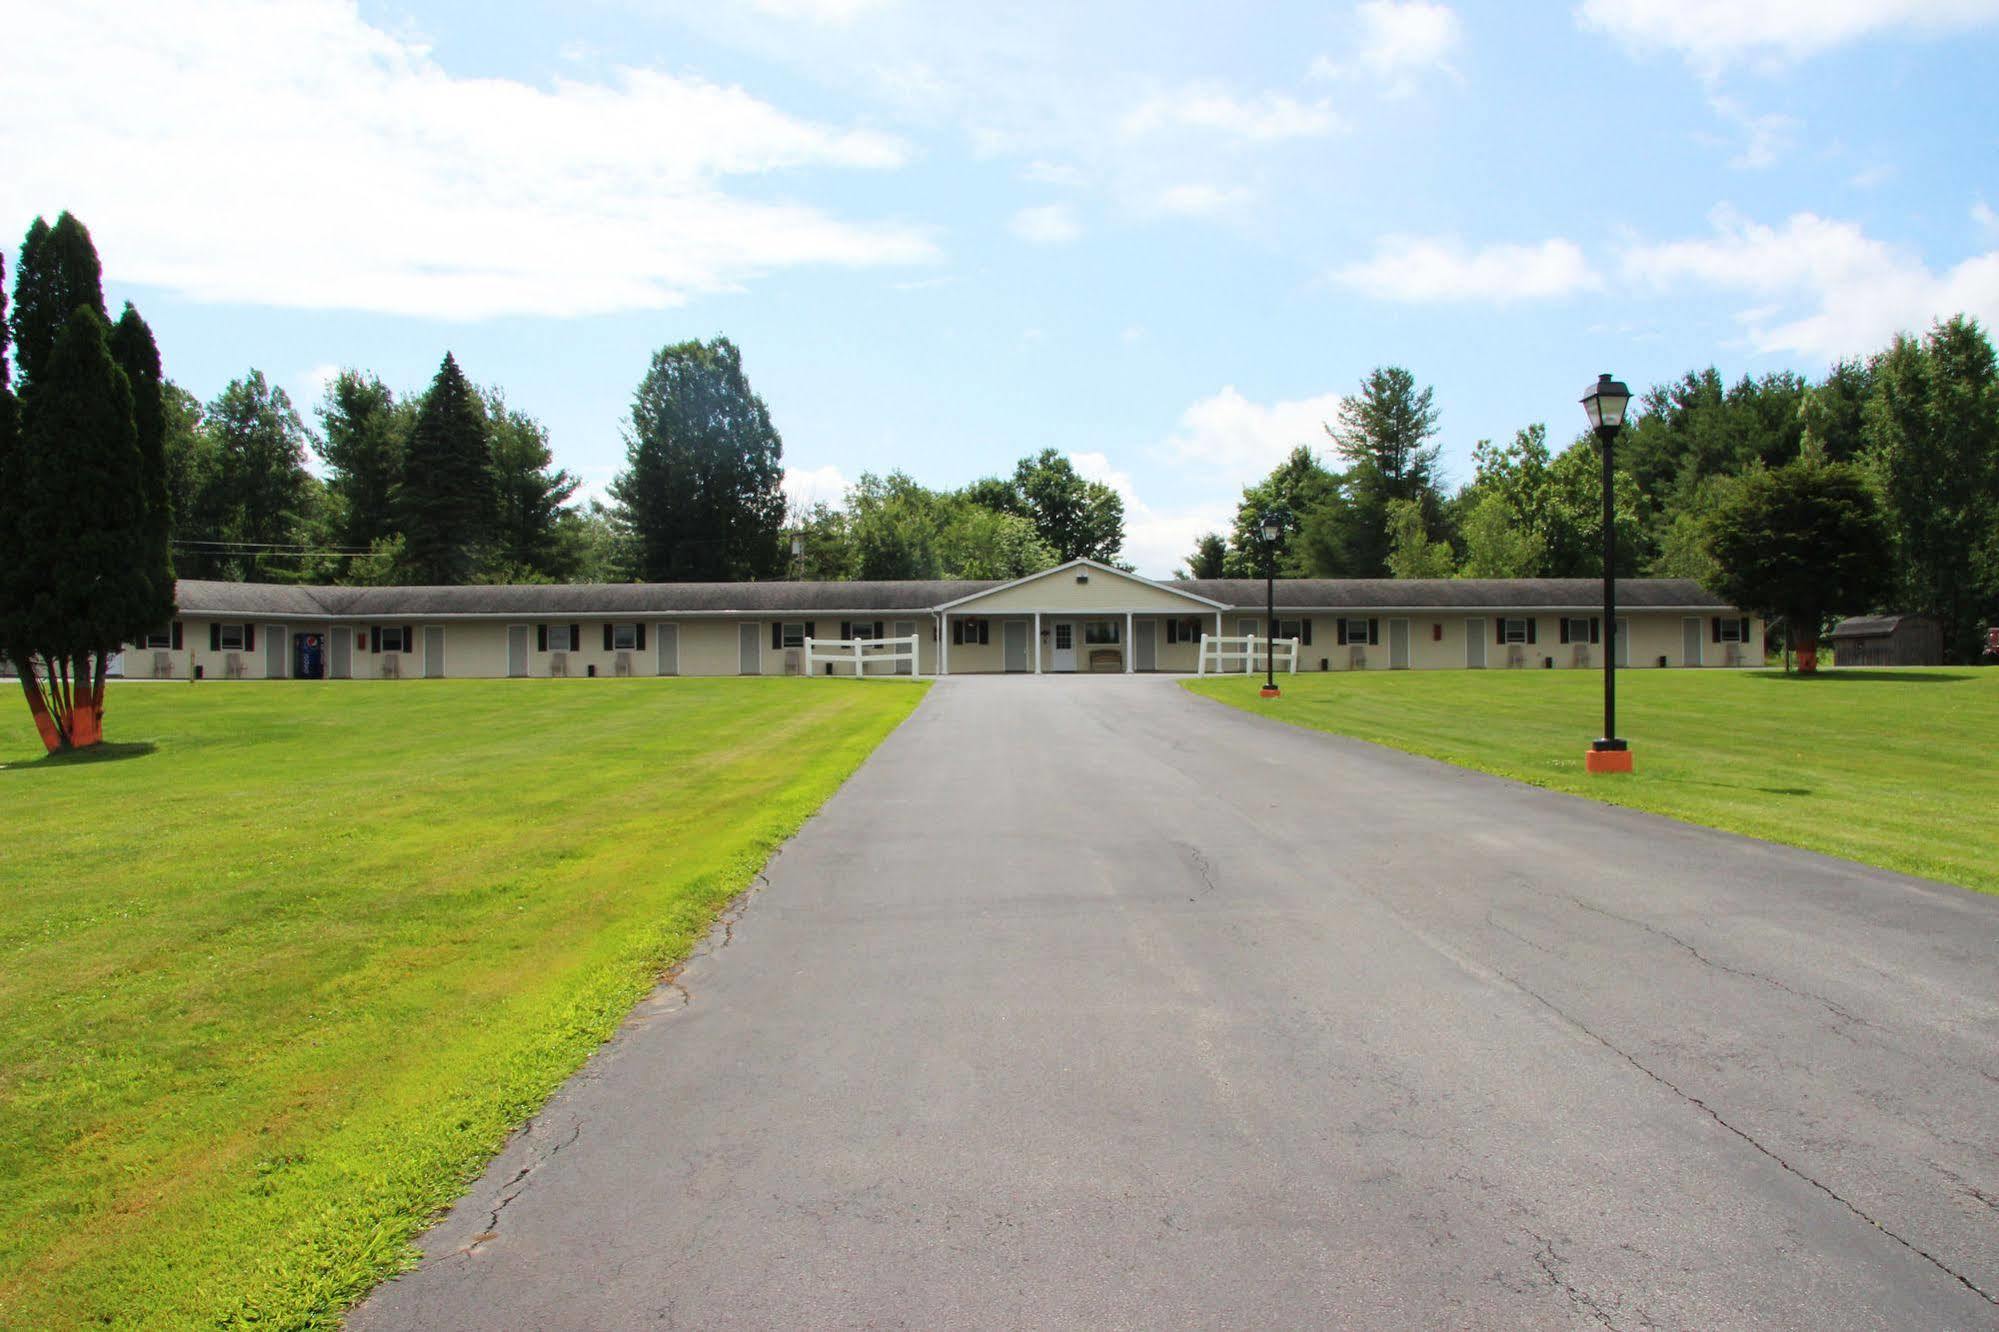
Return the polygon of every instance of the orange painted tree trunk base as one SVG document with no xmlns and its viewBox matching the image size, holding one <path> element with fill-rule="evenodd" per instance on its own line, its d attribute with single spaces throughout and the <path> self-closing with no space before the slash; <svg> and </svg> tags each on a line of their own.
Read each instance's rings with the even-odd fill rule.
<svg viewBox="0 0 1999 1332">
<path fill-rule="evenodd" d="M 1797 653 L 1798 670 L 1800 674 L 1816 674 L 1818 669 L 1818 646 L 1817 639 L 1798 644 L 1796 649 Z"/>
</svg>

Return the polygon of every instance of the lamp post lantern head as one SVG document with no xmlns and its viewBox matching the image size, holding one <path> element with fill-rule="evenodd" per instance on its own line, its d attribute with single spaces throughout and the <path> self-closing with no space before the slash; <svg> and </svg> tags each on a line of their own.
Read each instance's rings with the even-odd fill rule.
<svg viewBox="0 0 1999 1332">
<path fill-rule="evenodd" d="M 1281 537 L 1284 525 L 1283 516 L 1279 511 L 1271 510 L 1266 512 L 1261 516 L 1260 523 L 1261 536 L 1266 545 L 1274 546 Z"/>
<path fill-rule="evenodd" d="M 1587 387 L 1581 400 L 1593 429 L 1599 433 L 1608 432 L 1614 433 L 1623 427 L 1631 394 L 1628 387 L 1605 372 L 1595 383 Z"/>
<path fill-rule="evenodd" d="M 790 540 L 791 553 L 794 558 L 802 556 L 804 545 L 802 534 L 794 533 Z"/>
</svg>

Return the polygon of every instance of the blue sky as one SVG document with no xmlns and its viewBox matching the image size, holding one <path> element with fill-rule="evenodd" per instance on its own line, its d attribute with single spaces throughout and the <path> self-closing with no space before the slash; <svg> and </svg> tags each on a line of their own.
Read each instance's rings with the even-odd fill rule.
<svg viewBox="0 0 1999 1332">
<path fill-rule="evenodd" d="M 558 459 L 598 491 L 619 466 L 628 398 L 654 347 L 690 337 L 731 336 L 783 433 L 794 492 L 825 497 L 866 469 L 951 487 L 1053 446 L 1127 494 L 1130 559 L 1160 575 L 1295 443 L 1323 444 L 1317 425 L 1375 364 L 1402 363 L 1437 390 L 1447 471 L 1463 480 L 1473 442 L 1543 420 L 1564 440 L 1581 421 L 1577 392 L 1602 369 L 1644 386 L 1712 362 L 1730 376 L 1791 367 L 1811 374 L 1954 310 L 1999 317 L 1998 0 L 1584 0 L 1583 4 L 1023 4 L 1000 9 L 891 0 L 580 0 L 565 5 L 151 0 L 146 4 L 0 2 L 12 49 L 0 73 L 0 226 L 71 208 L 94 230 L 113 300 L 133 299 L 157 329 L 170 375 L 203 398 L 255 365 L 310 409 L 331 366 L 355 365 L 421 388 L 445 350 L 549 426 Z"/>
</svg>

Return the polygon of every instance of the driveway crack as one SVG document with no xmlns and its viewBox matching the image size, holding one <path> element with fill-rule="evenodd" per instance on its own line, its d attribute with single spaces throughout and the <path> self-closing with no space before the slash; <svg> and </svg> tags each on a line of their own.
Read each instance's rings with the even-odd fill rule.
<svg viewBox="0 0 1999 1332">
<path fill-rule="evenodd" d="M 458 1251 L 467 1256 L 475 1252 L 484 1245 L 499 1237 L 501 1214 L 525 1192 L 535 1172 L 580 1138 L 582 1123 L 578 1121 L 569 1135 L 542 1155 L 526 1163 L 501 1187 L 503 1194 L 490 1211 L 487 1227 Z M 531 1121 L 523 1131 L 523 1136 L 531 1134 L 537 1121 Z"/>
<path fill-rule="evenodd" d="M 1687 1092 L 1559 1006 L 1510 975 L 1500 971 L 1500 977 L 1556 1015 L 1561 1020 L 1630 1064 L 1633 1068 L 1703 1114 L 1785 1171 L 1836 1202 L 1858 1219 L 1928 1263 L 1989 1304 L 1999 1305 L 1999 1295 L 1989 1292 L 1933 1254 L 1888 1227 L 1829 1186 L 1794 1165 L 1745 1130 L 1732 1123 L 1703 1100 Z"/>
<path fill-rule="evenodd" d="M 1664 939 L 1685 951 L 1705 966 L 1730 974 L 1763 983 L 1798 998 L 1818 1004 L 1841 1020 L 1862 1026 L 1870 1025 L 1867 1021 L 1835 1001 L 1813 992 L 1798 989 L 1766 974 L 1733 966 L 1710 957 L 1694 945 L 1676 934 L 1641 919 L 1621 914 L 1570 895 L 1569 900 L 1579 908 L 1633 926 Z"/>
</svg>

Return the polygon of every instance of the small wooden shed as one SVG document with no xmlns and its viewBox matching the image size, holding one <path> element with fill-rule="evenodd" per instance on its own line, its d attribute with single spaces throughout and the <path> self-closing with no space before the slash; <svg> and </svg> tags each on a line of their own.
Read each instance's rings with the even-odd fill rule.
<svg viewBox="0 0 1999 1332">
<path fill-rule="evenodd" d="M 1942 634 L 1938 622 L 1926 616 L 1902 614 L 1856 617 L 1843 620 L 1830 635 L 1837 667 L 1928 666 L 1942 664 Z"/>
</svg>

